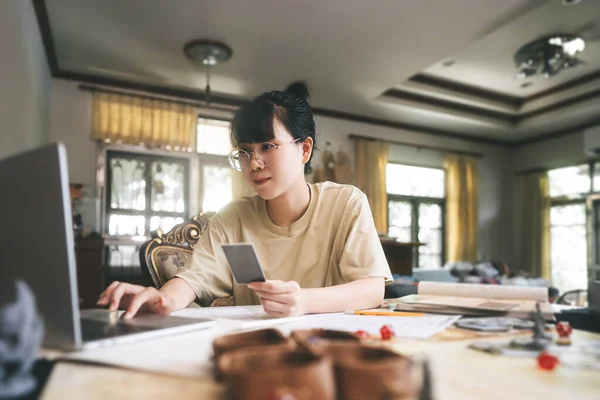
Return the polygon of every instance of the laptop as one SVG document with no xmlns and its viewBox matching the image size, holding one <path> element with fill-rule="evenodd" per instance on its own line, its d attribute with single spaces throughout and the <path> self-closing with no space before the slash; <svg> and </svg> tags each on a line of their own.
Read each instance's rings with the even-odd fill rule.
<svg viewBox="0 0 600 400">
<path fill-rule="evenodd" d="M 19 278 L 27 283 L 35 295 L 38 313 L 43 317 L 45 332 L 43 346 L 68 350 L 87 349 L 209 328 L 216 325 L 217 321 L 209 319 L 196 319 L 172 316 L 144 315 L 126 321 L 119 318 L 120 313 L 103 309 L 79 310 L 72 220 L 68 178 L 66 150 L 62 144 L 53 144 L 48 146 L 11 157 L 0 162 L 0 275 L 2 280 L 12 281 Z"/>
</svg>

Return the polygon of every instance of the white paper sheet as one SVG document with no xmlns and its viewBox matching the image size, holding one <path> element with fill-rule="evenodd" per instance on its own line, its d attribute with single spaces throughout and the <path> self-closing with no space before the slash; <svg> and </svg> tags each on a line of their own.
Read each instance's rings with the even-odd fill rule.
<svg viewBox="0 0 600 400">
<path fill-rule="evenodd" d="M 299 317 L 281 318 L 272 317 L 265 313 L 263 307 L 259 305 L 257 306 L 231 307 L 218 307 L 196 308 L 191 308 L 180 310 L 170 315 L 191 318 L 211 318 L 220 320 L 224 324 L 231 329 L 252 329 L 263 328 L 290 323 L 299 319 Z"/>
<path fill-rule="evenodd" d="M 333 314 L 327 314 L 305 315 L 300 320 L 291 323 L 285 326 L 285 330 L 320 328 L 340 330 L 354 332 L 358 330 L 364 330 L 373 334 L 377 334 L 383 325 L 391 325 L 397 337 L 416 339 L 427 339 L 451 325 L 458 320 L 461 316 L 451 315 L 428 315 L 419 317 L 397 316 L 392 317 L 384 316 L 370 316 L 348 315 L 341 313 L 335 313 Z"/>
</svg>

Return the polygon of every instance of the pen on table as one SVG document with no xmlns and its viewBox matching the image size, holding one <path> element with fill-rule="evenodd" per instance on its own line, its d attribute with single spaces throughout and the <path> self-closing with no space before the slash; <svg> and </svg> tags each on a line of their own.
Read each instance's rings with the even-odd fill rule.
<svg viewBox="0 0 600 400">
<path fill-rule="evenodd" d="M 350 315 L 355 315 L 378 316 L 398 316 L 417 317 L 421 317 L 426 315 L 420 312 L 411 312 L 389 311 L 363 311 L 357 310 L 359 311 L 345 311 L 345 314 Z"/>
</svg>

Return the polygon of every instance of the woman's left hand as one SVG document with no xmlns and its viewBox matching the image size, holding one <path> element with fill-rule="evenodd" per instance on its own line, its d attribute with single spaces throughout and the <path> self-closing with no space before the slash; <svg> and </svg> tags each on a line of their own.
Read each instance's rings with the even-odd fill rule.
<svg viewBox="0 0 600 400">
<path fill-rule="evenodd" d="M 295 281 L 290 281 L 270 280 L 266 282 L 253 282 L 248 285 L 249 288 L 255 290 L 266 313 L 271 316 L 278 317 L 286 317 L 303 315 L 305 312 L 302 298 L 300 285 Z"/>
</svg>

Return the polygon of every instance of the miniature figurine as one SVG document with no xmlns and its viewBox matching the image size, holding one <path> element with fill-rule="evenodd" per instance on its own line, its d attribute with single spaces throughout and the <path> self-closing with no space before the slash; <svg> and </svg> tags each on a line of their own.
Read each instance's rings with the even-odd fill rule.
<svg viewBox="0 0 600 400">
<path fill-rule="evenodd" d="M 536 311 L 530 314 L 530 319 L 534 322 L 533 331 L 533 338 L 524 340 L 516 339 L 511 342 L 509 346 L 531 350 L 543 350 L 547 347 L 552 338 L 545 333 L 545 320 L 541 311 L 539 301 L 536 305 Z"/>
</svg>

